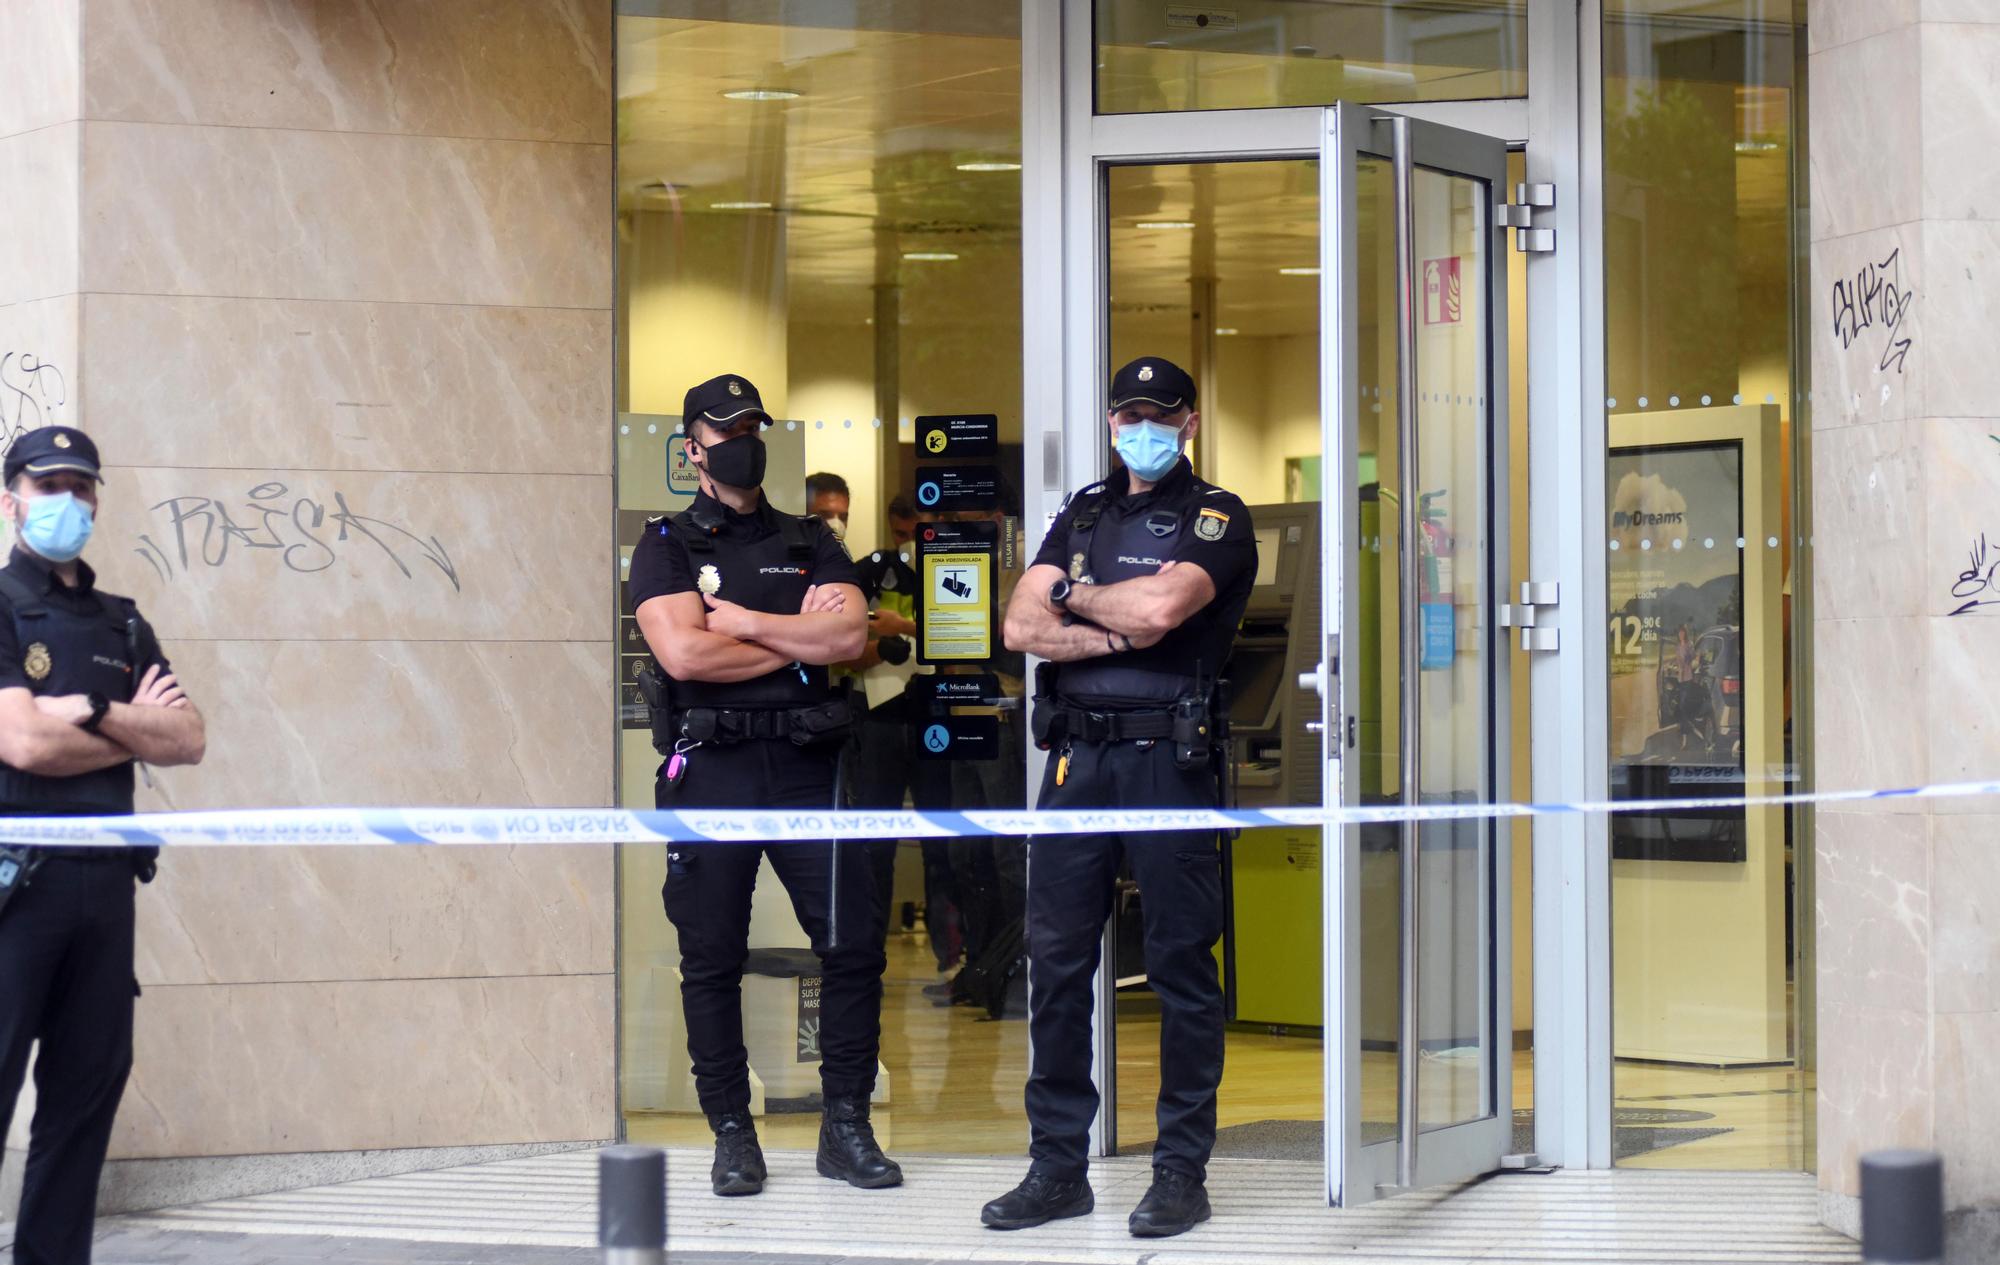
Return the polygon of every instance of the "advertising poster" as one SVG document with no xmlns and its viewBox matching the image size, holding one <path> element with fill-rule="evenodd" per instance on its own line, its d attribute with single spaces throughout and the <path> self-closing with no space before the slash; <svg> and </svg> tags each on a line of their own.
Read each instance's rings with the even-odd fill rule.
<svg viewBox="0 0 2000 1265">
<path fill-rule="evenodd" d="M 1613 450 L 1609 464 L 1609 617 L 1611 789 L 1614 800 L 1740 796 L 1744 785 L 1744 699 L 1741 452 L 1735 441 L 1700 445 Z M 1670 813 L 1613 815 L 1611 831 L 1614 858 L 1730 862 L 1745 860 L 1746 818 L 1740 807 Z"/>
</svg>

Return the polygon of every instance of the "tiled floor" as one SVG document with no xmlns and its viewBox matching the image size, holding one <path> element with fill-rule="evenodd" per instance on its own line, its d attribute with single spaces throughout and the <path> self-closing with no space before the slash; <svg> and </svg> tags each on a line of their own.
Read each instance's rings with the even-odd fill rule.
<svg viewBox="0 0 2000 1265">
<path fill-rule="evenodd" d="M 1019 1160 L 904 1158 L 910 1181 L 896 1191 L 860 1192 L 818 1178 L 805 1152 L 772 1153 L 772 1182 L 762 1197 L 724 1201 L 707 1193 L 705 1152 L 670 1152 L 670 1244 L 675 1262 L 808 1258 L 788 1265 L 835 1260 L 1033 1262 L 1055 1265 L 1214 1265 L 1290 1261 L 1507 1263 L 1596 1262 L 1641 1265 L 1693 1262 L 1847 1263 L 1858 1260 L 1854 1245 L 1816 1224 L 1813 1179 L 1802 1174 L 1609 1171 L 1506 1176 L 1339 1212 L 1322 1207 L 1317 1166 L 1279 1161 L 1217 1161 L 1210 1174 L 1216 1219 L 1180 1239 L 1142 1243 L 1127 1236 L 1124 1217 L 1150 1178 L 1144 1160 L 1102 1161 L 1092 1172 L 1100 1211 L 1092 1217 L 1008 1235 L 978 1225 L 978 1206 L 1019 1179 Z M 594 1154 L 576 1153 L 359 1182 L 107 1220 L 100 1265 L 173 1260 L 251 1265 L 304 1259 L 512 1265 L 587 1259 L 596 1224 Z M 320 1255 L 283 1255 L 305 1237 L 318 1239 Z"/>
</svg>

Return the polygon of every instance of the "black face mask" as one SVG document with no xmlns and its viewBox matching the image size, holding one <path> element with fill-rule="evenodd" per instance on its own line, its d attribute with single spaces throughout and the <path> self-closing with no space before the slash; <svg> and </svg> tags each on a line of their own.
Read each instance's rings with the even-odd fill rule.
<svg viewBox="0 0 2000 1265">
<path fill-rule="evenodd" d="M 706 455 L 706 468 L 711 478 L 718 483 L 744 490 L 760 487 L 766 471 L 767 449 L 760 435 L 753 431 L 719 443 L 704 446 L 703 450 Z"/>
</svg>

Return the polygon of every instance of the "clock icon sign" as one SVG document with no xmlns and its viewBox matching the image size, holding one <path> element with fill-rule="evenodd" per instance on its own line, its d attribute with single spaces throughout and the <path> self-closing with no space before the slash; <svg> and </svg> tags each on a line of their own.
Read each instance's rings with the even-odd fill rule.
<svg viewBox="0 0 2000 1265">
<path fill-rule="evenodd" d="M 933 481 L 925 481 L 919 484 L 917 491 L 919 502 L 926 506 L 934 506 L 941 500 L 941 489 L 939 484 Z"/>
</svg>

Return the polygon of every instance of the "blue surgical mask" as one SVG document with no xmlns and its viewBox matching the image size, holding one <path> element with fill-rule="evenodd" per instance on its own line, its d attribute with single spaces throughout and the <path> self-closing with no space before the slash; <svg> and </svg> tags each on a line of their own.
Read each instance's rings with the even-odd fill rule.
<svg viewBox="0 0 2000 1265">
<path fill-rule="evenodd" d="M 1178 428 L 1161 422 L 1144 421 L 1117 427 L 1114 443 L 1117 453 L 1130 471 L 1138 477 L 1149 482 L 1157 481 L 1170 471 L 1180 456 L 1181 434 Z"/>
<path fill-rule="evenodd" d="M 24 519 L 19 529 L 21 539 L 34 553 L 51 562 L 66 563 L 76 559 L 82 552 L 93 530 L 93 515 L 89 506 L 68 492 L 27 497 Z"/>
</svg>

